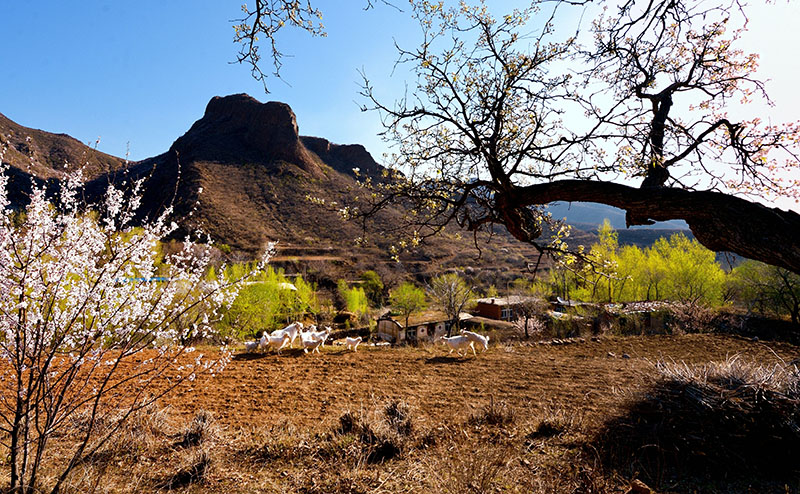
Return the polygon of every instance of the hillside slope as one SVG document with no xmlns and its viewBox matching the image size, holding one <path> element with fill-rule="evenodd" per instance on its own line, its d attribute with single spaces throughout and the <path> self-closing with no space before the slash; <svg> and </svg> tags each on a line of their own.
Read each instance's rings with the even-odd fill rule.
<svg viewBox="0 0 800 494">
<path fill-rule="evenodd" d="M 120 170 L 124 169 L 127 164 L 125 160 L 98 151 L 65 134 L 56 134 L 19 125 L 0 113 L 0 154 L 3 164 L 8 165 L 10 199 L 13 204 L 17 205 L 25 202 L 32 180 L 40 184 L 44 182 L 54 186 L 63 175 L 68 166 L 72 167 L 81 166 L 87 181 L 102 176 L 109 176 Z"/>
<path fill-rule="evenodd" d="M 471 268 L 492 282 L 504 283 L 506 278 L 521 276 L 536 256 L 534 249 L 502 234 L 495 237 L 490 248 L 477 249 L 471 236 L 462 237 L 454 230 L 429 241 L 414 252 L 402 255 L 400 264 L 391 260 L 389 250 L 401 240 L 395 231 L 403 212 L 397 209 L 387 209 L 365 224 L 342 221 L 338 208 L 363 191 L 357 184 L 355 168 L 360 176 L 381 180 L 383 169 L 361 145 L 338 145 L 319 137 L 300 136 L 296 117 L 288 105 L 276 102 L 261 103 L 250 96 L 241 94 L 214 98 L 208 104 L 202 117 L 163 154 L 134 164 L 127 170 L 126 177 L 146 179 L 144 203 L 149 215 L 172 203 L 185 230 L 200 228 L 218 241 L 242 252 L 257 253 L 269 241 L 280 241 L 280 257 L 276 260 L 290 271 L 332 271 L 343 277 L 368 269 L 377 269 L 387 276 L 405 276 L 409 274 L 424 277 L 442 270 Z M 90 187 L 97 193 L 112 176 L 102 175 Z M 367 231 L 366 242 L 356 243 L 356 239 L 364 236 L 364 225 Z M 124 175 L 114 172 L 116 179 Z"/>
<path fill-rule="evenodd" d="M 138 178 L 145 179 L 144 214 L 153 215 L 171 203 L 184 233 L 200 227 L 218 242 L 250 255 L 259 251 L 270 241 L 280 241 L 278 262 L 292 272 L 329 272 L 330 276 L 347 277 L 366 269 L 377 269 L 385 276 L 405 277 L 410 274 L 422 278 L 447 270 L 465 270 L 486 282 L 502 286 L 515 277 L 528 275 L 528 266 L 537 262 L 538 254 L 531 246 L 519 243 L 503 231 L 488 239 L 462 235 L 454 228 L 401 256 L 402 264 L 392 261 L 388 251 L 401 240 L 396 230 L 403 211 L 388 208 L 365 224 L 342 221 L 337 209 L 361 192 L 353 169 L 362 177 L 382 180 L 384 170 L 362 145 L 338 145 L 320 137 L 301 136 L 294 112 L 287 104 L 276 102 L 262 103 L 245 94 L 211 98 L 202 116 L 162 154 L 133 164 L 97 151 L 68 136 L 23 127 L 0 115 L 0 134 L 12 181 L 12 203 L 23 204 L 32 178 L 56 186 L 66 163 L 83 165 L 88 180 L 87 197 L 98 197 L 109 183 Z M 570 243 L 591 243 L 596 239 L 595 224 L 574 230 Z M 632 243 L 652 242 L 658 233 L 638 233 Z M 367 228 L 366 242 L 355 243 Z"/>
<path fill-rule="evenodd" d="M 163 154 L 136 164 L 130 171 L 132 176 L 147 177 L 144 203 L 153 211 L 173 201 L 179 216 L 190 226 L 200 226 L 217 240 L 240 250 L 256 252 L 271 240 L 300 244 L 352 244 L 352 240 L 361 235 L 358 225 L 342 222 L 333 204 L 341 203 L 357 188 L 351 169 L 359 165 L 376 173 L 381 169 L 367 153 L 347 152 L 352 146 L 338 146 L 320 138 L 300 138 L 294 113 L 288 105 L 275 102 L 261 103 L 245 94 L 213 98 L 208 104 L 203 116 Z M 393 219 L 390 213 L 375 223 L 391 224 Z M 309 147 L 319 152 L 337 167 L 331 166 Z M 311 196 L 321 201 L 310 201 Z"/>
</svg>

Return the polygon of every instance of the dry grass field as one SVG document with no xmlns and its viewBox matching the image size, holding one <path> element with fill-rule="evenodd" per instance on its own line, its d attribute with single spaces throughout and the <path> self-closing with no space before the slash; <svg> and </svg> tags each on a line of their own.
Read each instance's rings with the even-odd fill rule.
<svg viewBox="0 0 800 494">
<path fill-rule="evenodd" d="M 448 355 L 443 347 L 397 348 L 360 347 L 356 354 L 336 346 L 326 346 L 321 354 L 305 355 L 299 350 L 284 351 L 282 355 L 237 353 L 222 375 L 202 378 L 171 394 L 129 424 L 120 439 L 86 462 L 73 474 L 71 492 L 304 493 L 383 493 L 416 492 L 445 493 L 624 493 L 636 477 L 660 492 L 800 492 L 800 474 L 795 460 L 764 470 L 764 451 L 746 446 L 763 438 L 741 439 L 747 430 L 730 430 L 730 436 L 703 441 L 703 431 L 687 430 L 678 454 L 641 431 L 664 423 L 672 430 L 683 421 L 702 423 L 702 409 L 680 417 L 660 417 L 658 410 L 688 413 L 657 401 L 653 408 L 656 361 L 696 364 L 737 360 L 784 368 L 800 355 L 800 348 L 788 344 L 757 342 L 731 336 L 696 334 L 667 336 L 603 337 L 565 345 L 509 344 L 492 345 L 488 352 L 464 358 Z M 778 458 L 798 452 L 779 442 L 768 446 Z"/>
</svg>

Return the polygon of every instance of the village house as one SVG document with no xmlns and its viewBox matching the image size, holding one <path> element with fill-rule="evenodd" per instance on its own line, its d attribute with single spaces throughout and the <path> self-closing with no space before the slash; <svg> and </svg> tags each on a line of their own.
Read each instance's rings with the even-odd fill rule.
<svg viewBox="0 0 800 494">
<path fill-rule="evenodd" d="M 448 330 L 449 320 L 445 313 L 438 311 L 428 311 L 411 315 L 408 322 L 408 327 L 405 327 L 405 319 L 401 316 L 393 316 L 388 312 L 379 318 L 377 322 L 377 337 L 397 344 L 406 344 L 415 345 L 425 341 L 432 342 L 436 337 L 446 335 Z M 461 313 L 460 320 L 465 321 L 471 318 L 471 314 Z"/>
<path fill-rule="evenodd" d="M 494 297 L 477 299 L 476 304 L 472 312 L 474 315 L 496 320 L 511 321 L 520 317 L 519 310 L 522 305 L 537 301 L 535 297 L 512 295 L 505 297 Z"/>
</svg>

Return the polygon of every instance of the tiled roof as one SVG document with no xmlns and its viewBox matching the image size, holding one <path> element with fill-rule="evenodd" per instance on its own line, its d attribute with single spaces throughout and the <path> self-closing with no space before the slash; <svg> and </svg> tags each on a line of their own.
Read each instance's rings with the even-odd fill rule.
<svg viewBox="0 0 800 494">
<path fill-rule="evenodd" d="M 442 322 L 450 320 L 444 312 L 435 310 L 413 313 L 409 318 L 409 326 L 411 327 L 426 324 Z M 405 323 L 405 318 L 401 315 L 394 315 L 384 314 L 384 318 L 390 317 L 402 327 Z M 465 320 L 474 317 L 470 314 L 462 313 L 459 316 L 461 320 Z"/>
<path fill-rule="evenodd" d="M 494 297 L 477 299 L 476 302 L 485 304 L 502 306 L 511 305 L 516 305 L 527 302 L 537 300 L 537 298 L 528 296 L 511 295 L 506 297 Z"/>
</svg>

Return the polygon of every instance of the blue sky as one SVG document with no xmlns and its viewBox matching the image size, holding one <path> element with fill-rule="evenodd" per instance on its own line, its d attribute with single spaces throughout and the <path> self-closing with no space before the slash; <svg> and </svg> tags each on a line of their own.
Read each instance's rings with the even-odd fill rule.
<svg viewBox="0 0 800 494">
<path fill-rule="evenodd" d="M 0 62 L 4 68 L 0 77 L 0 113 L 25 126 L 66 133 L 86 143 L 100 138 L 99 150 L 122 157 L 130 144 L 130 159 L 138 160 L 162 153 L 201 116 L 209 99 L 217 95 L 247 93 L 262 101 L 276 100 L 288 103 L 296 113 L 301 134 L 324 137 L 336 143 L 362 143 L 379 159 L 385 147 L 376 134 L 380 131 L 379 115 L 359 111 L 360 69 L 379 82 L 382 92 L 393 97 L 403 92 L 403 73 L 393 69 L 396 58 L 395 40 L 410 48 L 419 43 L 419 27 L 404 13 L 386 6 L 365 10 L 366 0 L 313 0 L 313 4 L 324 12 L 325 38 L 313 38 L 300 30 L 282 30 L 278 47 L 288 55 L 281 71 L 283 79 L 268 80 L 270 94 L 266 94 L 261 83 L 254 80 L 247 65 L 233 64 L 239 47 L 233 43 L 232 19 L 241 18 L 241 0 L 139 0 L 133 3 L 115 0 L 86 0 L 79 2 L 48 1 L 42 2 L 11 2 L 3 6 L 0 22 Z M 502 0 L 495 4 L 525 6 L 525 0 Z M 272 67 L 266 59 L 265 72 Z"/>
<path fill-rule="evenodd" d="M 403 35 L 396 27 L 407 19 L 387 7 L 364 12 L 359 1 L 318 3 L 325 13 L 324 23 L 329 33 L 328 38 L 312 38 L 299 31 L 282 31 L 281 48 L 294 56 L 285 60 L 283 74 L 286 82 L 271 79 L 269 96 L 244 65 L 230 64 L 237 54 L 230 20 L 240 16 L 239 2 L 214 0 L 146 1 L 131 2 L 109 1 L 59 2 L 12 2 L 4 6 L 0 22 L 0 59 L 5 69 L 0 80 L 0 112 L 23 125 L 71 135 L 86 143 L 100 137 L 100 150 L 122 157 L 129 142 L 131 159 L 140 159 L 164 152 L 201 114 L 212 96 L 246 92 L 263 101 L 277 100 L 289 103 L 297 114 L 301 133 L 323 136 L 340 143 L 376 141 L 377 115 L 363 115 L 356 104 L 360 67 L 389 75 L 393 53 L 391 33 Z"/>
<path fill-rule="evenodd" d="M 364 143 L 378 160 L 385 147 L 376 135 L 380 128 L 378 115 L 359 111 L 359 69 L 363 68 L 389 100 L 402 94 L 405 74 L 401 71 L 391 74 L 395 58 L 394 41 L 411 48 L 419 41 L 418 30 L 407 14 L 385 6 L 364 12 L 365 0 L 314 0 L 323 13 L 328 38 L 312 38 L 299 31 L 283 31 L 279 40 L 281 49 L 294 56 L 284 60 L 283 80 L 270 80 L 271 94 L 265 94 L 260 83 L 252 79 L 248 67 L 230 63 L 236 56 L 231 20 L 240 16 L 240 0 L 141 0 L 134 2 L 95 0 L 72 2 L 49 0 L 41 2 L 5 2 L 0 19 L 0 112 L 23 125 L 71 135 L 84 142 L 93 142 L 100 136 L 99 150 L 123 157 L 129 144 L 131 159 L 136 160 L 162 153 L 203 114 L 207 102 L 212 96 L 246 92 L 263 101 L 276 100 L 290 104 L 296 113 L 301 134 L 321 136 L 338 143 Z M 799 118 L 800 110 L 794 87 L 800 79 L 800 59 L 793 52 L 800 43 L 800 34 L 795 25 L 800 16 L 799 4 L 781 2 L 764 8 L 750 9 L 752 33 L 748 36 L 746 49 L 761 53 L 761 77 L 773 79 L 767 84 L 778 105 L 773 109 L 757 108 L 758 113 L 778 121 Z M 528 2 L 515 0 L 491 1 L 488 5 L 498 14 Z"/>
</svg>

